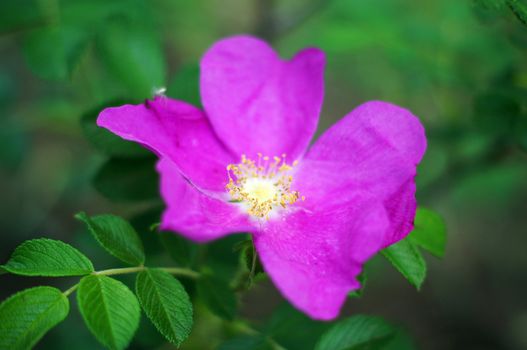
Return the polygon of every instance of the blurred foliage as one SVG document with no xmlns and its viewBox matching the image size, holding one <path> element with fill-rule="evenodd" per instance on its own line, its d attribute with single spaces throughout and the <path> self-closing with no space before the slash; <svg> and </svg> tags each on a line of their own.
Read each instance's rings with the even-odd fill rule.
<svg viewBox="0 0 527 350">
<path fill-rule="evenodd" d="M 257 282 L 240 301 L 229 294 L 229 303 L 218 309 L 216 293 L 229 293 L 229 282 L 245 281 L 238 268 L 246 274 L 251 257 L 247 249 L 233 251 L 233 246 L 247 240 L 245 235 L 229 237 L 204 247 L 167 233 L 158 234 L 151 230 L 161 213 L 154 157 L 135 145 L 123 141 L 94 126 L 96 115 L 103 107 L 140 102 L 165 85 L 168 95 L 200 106 L 198 60 L 209 44 L 226 35 L 243 32 L 255 33 L 271 41 L 285 58 L 305 46 L 316 45 L 327 52 L 326 93 L 319 133 L 364 100 L 383 99 L 408 107 L 424 121 L 428 138 L 428 151 L 419 167 L 417 181 L 419 203 L 444 215 L 449 228 L 448 244 L 439 239 L 431 246 L 423 245 L 419 230 L 432 222 L 434 227 L 442 227 L 442 222 L 421 208 L 416 219 L 416 230 L 404 244 L 419 254 L 415 261 L 427 261 L 429 280 L 415 279 L 422 291 L 417 294 L 379 258 L 367 264 L 368 287 L 361 299 L 351 299 L 344 315 L 361 313 L 381 315 L 392 324 L 404 324 L 420 349 L 527 349 L 526 260 L 527 140 L 527 49 L 526 2 L 522 0 L 454 0 L 432 1 L 392 0 L 355 1 L 341 0 L 229 0 L 225 1 L 119 0 L 6 0 L 0 2 L 0 194 L 0 227 L 2 231 L 2 263 L 23 240 L 44 235 L 71 242 L 101 267 L 118 265 L 73 220 L 72 213 L 82 209 L 92 213 L 115 212 L 130 218 L 145 247 L 151 264 L 200 267 L 222 281 L 217 288 L 180 280 L 192 299 L 205 294 L 203 304 L 195 307 L 195 327 L 182 349 L 238 349 L 272 347 L 269 338 L 288 349 L 311 349 L 331 325 L 313 321 L 282 303 L 267 280 Z M 78 348 L 94 349 L 99 346 L 82 324 L 82 317 L 74 307 L 67 319 L 41 340 L 41 348 L 65 349 L 75 343 Z M 167 348 L 164 340 L 143 320 L 131 348 Z M 2 300 L 19 290 L 42 282 L 2 275 Z M 390 349 L 408 349 L 415 345 L 403 331 L 395 333 Z M 421 258 L 420 248 L 436 255 L 446 254 L 440 268 L 434 259 Z M 236 309 L 244 320 L 223 322 L 208 309 L 229 320 Z M 55 284 L 63 290 L 71 282 L 59 280 Z M 122 279 L 129 287 L 133 281 Z"/>
</svg>

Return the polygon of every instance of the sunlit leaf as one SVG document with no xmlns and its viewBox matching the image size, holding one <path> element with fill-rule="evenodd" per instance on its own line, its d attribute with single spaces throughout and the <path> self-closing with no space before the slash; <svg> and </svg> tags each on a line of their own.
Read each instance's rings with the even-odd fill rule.
<svg viewBox="0 0 527 350">
<path fill-rule="evenodd" d="M 338 322 L 324 334 L 316 345 L 315 350 L 352 350 L 381 349 L 396 335 L 397 329 L 386 322 L 381 318 L 377 317 L 361 315 L 357 315 Z"/>
<path fill-rule="evenodd" d="M 21 350 L 32 348 L 44 335 L 48 331 L 62 321 L 68 315 L 69 309 L 69 302 L 59 289 L 46 286 L 41 286 L 22 291 L 8 298 L 0 304 L 0 349 Z"/>
<path fill-rule="evenodd" d="M 409 238 L 413 243 L 423 248 L 438 257 L 442 257 L 444 255 L 446 243 L 446 224 L 440 215 L 430 209 L 422 208 L 418 208 L 415 219 L 413 231 L 410 233 Z"/>
<path fill-rule="evenodd" d="M 123 349 L 127 347 L 133 337 L 136 330 L 139 324 L 140 316 L 140 310 L 138 301 L 134 294 L 121 282 L 106 276 L 98 275 L 90 275 L 82 278 L 77 291 L 77 299 L 80 311 L 87 326 L 94 336 L 105 346 L 110 349 Z"/>
<path fill-rule="evenodd" d="M 89 230 L 100 244 L 104 248 L 111 254 L 117 258 L 131 265 L 140 265 L 144 263 L 145 257 L 142 243 L 136 231 L 127 221 L 120 217 L 113 215 L 101 215 L 90 217 L 83 212 L 79 212 L 75 217 L 85 223 Z"/>
<path fill-rule="evenodd" d="M 52 277 L 61 276 L 68 276 L 85 275 L 94 271 L 91 261 L 75 248 L 61 241 L 42 238 L 27 241 L 18 246 L 7 263 L 2 266 L 5 270 L 18 275 L 35 276 L 48 276 Z"/>
<path fill-rule="evenodd" d="M 408 238 L 392 245 L 381 251 L 383 255 L 408 281 L 419 290 L 426 276 L 426 263 L 424 259 L 416 246 Z"/>
<path fill-rule="evenodd" d="M 192 327 L 193 319 L 192 320 L 193 310 L 189 297 L 184 288 L 179 281 L 167 272 L 157 269 L 148 269 L 139 273 L 136 280 L 136 294 L 143 309 L 149 318 L 160 332 L 172 343 L 179 346 L 189 335 Z"/>
</svg>

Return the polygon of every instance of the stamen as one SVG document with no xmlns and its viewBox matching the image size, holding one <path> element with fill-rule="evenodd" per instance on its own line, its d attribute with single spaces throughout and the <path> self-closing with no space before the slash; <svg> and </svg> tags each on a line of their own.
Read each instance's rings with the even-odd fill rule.
<svg viewBox="0 0 527 350">
<path fill-rule="evenodd" d="M 305 196 L 300 197 L 299 191 L 291 191 L 291 185 L 294 177 L 288 173 L 299 163 L 295 160 L 291 166 L 286 163 L 286 154 L 282 154 L 281 157 L 274 156 L 271 162 L 271 158 L 258 153 L 258 158 L 256 162 L 248 158 L 243 153 L 241 156 L 241 162 L 238 164 L 228 164 L 227 169 L 229 181 L 226 188 L 231 197 L 231 202 L 239 202 L 246 203 L 248 207 L 247 211 L 251 215 L 261 218 L 269 219 L 270 214 L 274 208 L 279 207 L 284 208 L 295 203 L 300 198 L 305 201 Z"/>
</svg>

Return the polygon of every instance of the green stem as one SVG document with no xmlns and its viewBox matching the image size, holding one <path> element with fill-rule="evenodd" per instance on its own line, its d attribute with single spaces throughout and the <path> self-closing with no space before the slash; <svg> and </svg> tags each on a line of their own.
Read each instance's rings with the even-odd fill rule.
<svg viewBox="0 0 527 350">
<path fill-rule="evenodd" d="M 250 288 L 253 282 L 254 277 L 256 268 L 257 258 L 257 253 L 253 242 L 252 247 L 252 258 L 251 267 L 248 278 L 247 283 L 247 288 Z"/>
<path fill-rule="evenodd" d="M 115 275 L 135 273 L 143 271 L 148 268 L 144 266 L 136 266 L 138 267 L 117 268 L 98 271 L 93 272 L 92 274 L 97 275 L 104 275 L 108 276 L 111 275 Z M 173 267 L 161 267 L 156 269 L 162 270 L 171 274 L 189 277 L 194 279 L 198 279 L 201 275 L 199 273 L 190 269 L 185 268 Z M 63 292 L 63 296 L 68 296 L 75 291 L 78 287 L 78 283 Z"/>
<path fill-rule="evenodd" d="M 101 275 L 114 275 L 134 273 L 143 271 L 148 268 L 144 266 L 136 266 L 138 267 L 117 268 L 97 271 L 92 274 Z M 190 277 L 196 279 L 201 275 L 197 272 L 190 269 L 185 268 L 173 267 L 160 267 L 156 269 L 162 270 L 171 274 Z"/>
<path fill-rule="evenodd" d="M 98 271 L 93 272 L 93 274 L 98 275 L 113 275 L 126 274 L 140 272 L 145 270 L 145 266 L 137 266 L 137 267 L 117 268 Z"/>
<path fill-rule="evenodd" d="M 65 291 L 63 293 L 64 296 L 67 297 L 72 293 L 78 288 L 78 283 L 74 285 Z"/>
<path fill-rule="evenodd" d="M 185 268 L 171 267 L 165 267 L 163 268 L 158 268 L 160 269 L 171 274 L 185 276 L 195 279 L 197 279 L 200 277 L 200 273 L 197 272 L 193 270 Z"/>
</svg>

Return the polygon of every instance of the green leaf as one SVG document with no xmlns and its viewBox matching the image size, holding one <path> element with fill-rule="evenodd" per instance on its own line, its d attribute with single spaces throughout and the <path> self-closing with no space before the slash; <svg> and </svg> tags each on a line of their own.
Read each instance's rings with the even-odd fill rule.
<svg viewBox="0 0 527 350">
<path fill-rule="evenodd" d="M 348 295 L 351 298 L 361 298 L 364 292 L 367 280 L 367 275 L 365 270 L 363 268 L 363 270 L 359 275 L 357 278 L 361 286 L 358 290 L 351 291 Z"/>
<path fill-rule="evenodd" d="M 181 236 L 170 232 L 162 232 L 158 234 L 162 244 L 173 260 L 182 266 L 191 266 L 192 262 L 193 262 L 197 252 L 197 246 L 188 240 Z"/>
<path fill-rule="evenodd" d="M 145 262 L 145 257 L 142 243 L 136 231 L 127 221 L 120 217 L 112 215 L 100 215 L 89 218 L 83 211 L 74 216 L 85 223 L 90 231 L 101 245 L 104 248 L 111 254 L 122 261 L 132 265 L 141 265 Z"/>
<path fill-rule="evenodd" d="M 438 257 L 442 257 L 444 255 L 446 243 L 446 224 L 440 215 L 431 210 L 423 208 L 418 208 L 415 219 L 414 226 L 414 230 L 410 233 L 409 238 L 412 242 Z"/>
<path fill-rule="evenodd" d="M 12 350 L 32 348 L 44 335 L 48 331 L 62 321 L 68 315 L 69 309 L 69 301 L 60 290 L 52 287 L 44 286 L 40 286 L 19 292 L 5 300 L 0 306 L 0 349 L 8 349 Z"/>
<path fill-rule="evenodd" d="M 164 336 L 172 343 L 178 346 L 187 338 L 190 333 L 193 321 L 192 317 L 193 311 L 189 297 L 184 288 L 178 280 L 168 273 L 159 269 L 147 269 L 137 274 L 136 285 L 136 294 L 143 309 L 148 317 L 160 332 Z"/>
<path fill-rule="evenodd" d="M 527 4 L 525 3 L 521 0 L 507 0 L 507 4 L 511 10 L 517 18 L 522 24 L 527 25 Z"/>
<path fill-rule="evenodd" d="M 413 285 L 419 290 L 426 276 L 426 262 L 415 245 L 407 238 L 394 244 L 383 250 L 381 252 L 400 273 Z"/>
<path fill-rule="evenodd" d="M 15 1 L 0 1 L 0 33 L 3 33 L 22 30 L 32 28 L 43 25 L 51 20 L 52 14 L 48 11 L 44 11 L 44 4 L 42 1 L 34 0 L 19 0 Z"/>
<path fill-rule="evenodd" d="M 477 5 L 482 7 L 486 9 L 489 9 L 498 10 L 504 7 L 505 3 L 508 0 L 474 0 L 473 2 Z"/>
<path fill-rule="evenodd" d="M 29 276 L 47 276 L 51 277 L 64 276 L 76 276 L 89 274 L 94 271 L 91 261 L 75 248 L 61 241 L 42 238 L 27 241 L 18 246 L 7 263 L 1 267 L 14 274 Z"/>
<path fill-rule="evenodd" d="M 165 85 L 166 68 L 160 38 L 152 29 L 138 21 L 128 21 L 122 18 L 115 17 L 107 23 L 105 30 L 97 39 L 97 44 L 102 62 L 108 67 L 108 72 L 114 75 L 128 90 L 135 97 L 145 98 L 151 96 L 154 88 L 158 88 Z"/>
<path fill-rule="evenodd" d="M 368 316 L 364 315 L 358 315 L 338 322 L 324 334 L 316 345 L 315 350 L 348 350 L 371 349 L 380 349 L 394 337 L 397 333 L 397 329 L 392 326 L 379 317 Z"/>
<path fill-rule="evenodd" d="M 199 64 L 188 64 L 180 67 L 167 89 L 167 95 L 173 98 L 182 100 L 197 106 L 201 106 L 200 90 L 199 86 L 200 74 Z"/>
<path fill-rule="evenodd" d="M 77 295 L 77 299 L 80 311 L 87 326 L 94 336 L 105 346 L 110 349 L 123 349 L 127 347 L 133 337 L 136 330 L 139 324 L 140 316 L 140 310 L 138 301 L 134 294 L 121 282 L 106 276 L 100 275 L 90 275 L 82 278 L 79 284 Z"/>
<path fill-rule="evenodd" d="M 158 181 L 158 175 L 155 170 L 155 165 L 158 160 L 154 157 L 146 158 L 111 158 L 100 168 L 93 181 L 94 187 L 103 195 L 109 199 L 115 201 L 133 201 L 150 200 L 159 198 Z"/>
<path fill-rule="evenodd" d="M 237 305 L 237 301 L 235 296 L 229 285 L 222 280 L 212 275 L 204 274 L 197 280 L 197 291 L 200 298 L 211 312 L 224 319 L 229 320 L 233 320 L 236 313 Z"/>
<path fill-rule="evenodd" d="M 92 109 L 84 114 L 81 119 L 81 126 L 85 136 L 99 151 L 109 156 L 122 157 L 143 157 L 151 155 L 151 152 L 136 143 L 126 140 L 112 133 L 106 129 L 98 126 L 96 122 L 98 115 L 104 108 L 122 105 L 126 103 L 125 101 L 113 101 Z"/>
<path fill-rule="evenodd" d="M 35 74 L 44 79 L 58 80 L 67 78 L 73 70 L 79 61 L 90 38 L 89 33 L 74 26 L 54 25 L 35 29 L 28 33 L 25 38 L 23 44 L 23 52 L 29 67 Z"/>
</svg>

